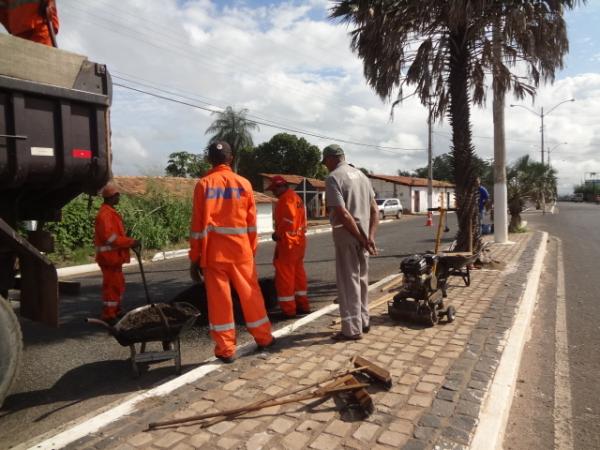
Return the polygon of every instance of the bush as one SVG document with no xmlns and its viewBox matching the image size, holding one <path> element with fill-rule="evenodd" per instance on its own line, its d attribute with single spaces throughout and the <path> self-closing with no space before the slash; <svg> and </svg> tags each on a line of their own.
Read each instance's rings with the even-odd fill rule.
<svg viewBox="0 0 600 450">
<path fill-rule="evenodd" d="M 181 243 L 188 238 L 191 217 L 192 199 L 175 197 L 150 185 L 149 192 L 143 196 L 121 195 L 120 203 L 116 208 L 122 216 L 128 235 L 142 241 L 145 249 L 160 250 Z M 55 254 L 50 257 L 56 261 L 83 262 L 86 253 L 90 258 L 94 256 L 94 223 L 96 214 L 103 200 L 95 197 L 88 212 L 88 197 L 83 195 L 75 199 L 63 208 L 61 222 L 48 224 L 47 229 L 55 236 Z"/>
</svg>

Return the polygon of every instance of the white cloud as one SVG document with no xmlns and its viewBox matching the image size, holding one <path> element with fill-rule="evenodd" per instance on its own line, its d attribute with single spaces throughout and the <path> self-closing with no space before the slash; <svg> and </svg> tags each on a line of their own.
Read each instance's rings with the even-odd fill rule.
<svg viewBox="0 0 600 450">
<path fill-rule="evenodd" d="M 104 0 L 64 0 L 60 3 L 61 25 L 59 43 L 63 48 L 88 55 L 94 61 L 106 63 L 114 76 L 132 75 L 136 80 L 156 84 L 166 89 L 184 91 L 196 100 L 181 99 L 193 103 L 204 101 L 217 106 L 246 107 L 257 116 L 286 126 L 351 141 L 405 149 L 427 148 L 426 109 L 413 97 L 397 108 L 390 123 L 390 105 L 382 102 L 365 83 L 360 60 L 350 52 L 346 27 L 316 17 L 325 12 L 330 5 L 327 0 L 304 2 L 286 1 L 253 8 L 242 2 L 225 7 L 214 1 L 202 0 L 150 2 L 139 0 L 123 0 L 117 4 Z M 116 86 L 111 114 L 115 172 L 125 174 L 157 172 L 164 168 L 169 153 L 181 150 L 200 152 L 207 142 L 204 132 L 212 120 L 209 113 L 126 91 Z M 548 148 L 566 140 L 570 144 L 557 147 L 552 154 L 552 163 L 558 168 L 562 188 L 579 182 L 583 175 L 582 169 L 600 171 L 600 158 L 596 149 L 600 141 L 600 75 L 589 73 L 561 79 L 555 85 L 542 87 L 534 105 L 528 101 L 523 104 L 536 110 L 550 107 L 565 98 L 576 97 L 576 103 L 563 105 L 548 115 L 546 122 L 546 140 Z M 398 169 L 410 170 L 426 165 L 426 151 L 384 150 L 343 143 L 352 162 L 381 173 L 395 173 Z M 507 149 L 509 162 L 526 153 L 539 158 L 539 117 L 520 108 L 506 108 Z M 473 133 L 477 154 L 483 158 L 493 158 L 492 119 L 490 105 L 484 109 L 472 109 Z M 435 125 L 433 147 L 436 156 L 450 149 L 449 126 L 445 123 Z M 279 130 L 263 126 L 254 136 L 257 144 L 268 139 Z M 304 136 L 311 142 L 322 147 L 330 141 Z M 115 77 L 114 82 L 131 84 Z"/>
</svg>

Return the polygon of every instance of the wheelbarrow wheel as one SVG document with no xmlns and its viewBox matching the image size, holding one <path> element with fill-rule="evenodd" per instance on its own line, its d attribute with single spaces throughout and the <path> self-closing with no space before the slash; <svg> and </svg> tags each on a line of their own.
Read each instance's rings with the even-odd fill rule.
<svg viewBox="0 0 600 450">
<path fill-rule="evenodd" d="M 447 321 L 448 323 L 452 323 L 455 320 L 456 310 L 453 306 L 448 306 L 446 313 Z"/>
</svg>

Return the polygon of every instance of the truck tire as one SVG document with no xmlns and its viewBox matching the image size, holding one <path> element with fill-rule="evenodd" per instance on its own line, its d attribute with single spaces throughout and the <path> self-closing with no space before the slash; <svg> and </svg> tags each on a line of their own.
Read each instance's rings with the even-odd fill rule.
<svg viewBox="0 0 600 450">
<path fill-rule="evenodd" d="M 22 335 L 19 322 L 10 304 L 7 300 L 0 296 L 0 406 L 2 406 L 4 400 L 8 393 L 17 374 L 20 363 L 22 348 Z"/>
</svg>

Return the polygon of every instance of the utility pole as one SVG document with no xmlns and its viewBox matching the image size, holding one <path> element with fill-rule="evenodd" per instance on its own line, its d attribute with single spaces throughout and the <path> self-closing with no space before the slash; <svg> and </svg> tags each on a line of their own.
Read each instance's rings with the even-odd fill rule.
<svg viewBox="0 0 600 450">
<path fill-rule="evenodd" d="M 433 180 L 432 157 L 432 105 L 430 101 L 428 104 L 428 195 L 428 208 L 433 208 Z"/>
<path fill-rule="evenodd" d="M 541 131 L 540 129 L 541 135 L 541 159 L 542 167 L 544 164 L 544 109 L 545 108 L 541 107 L 541 112 L 540 116 L 541 120 Z"/>
<path fill-rule="evenodd" d="M 504 243 L 508 242 L 508 228 L 506 168 L 505 129 L 504 123 L 505 95 L 504 91 L 502 91 L 493 83 L 494 88 L 493 109 L 494 139 L 494 164 L 493 168 L 494 180 L 494 238 L 496 243 Z M 496 22 L 493 32 L 493 46 L 494 58 L 501 61 L 502 51 L 501 46 L 500 25 Z"/>
</svg>

